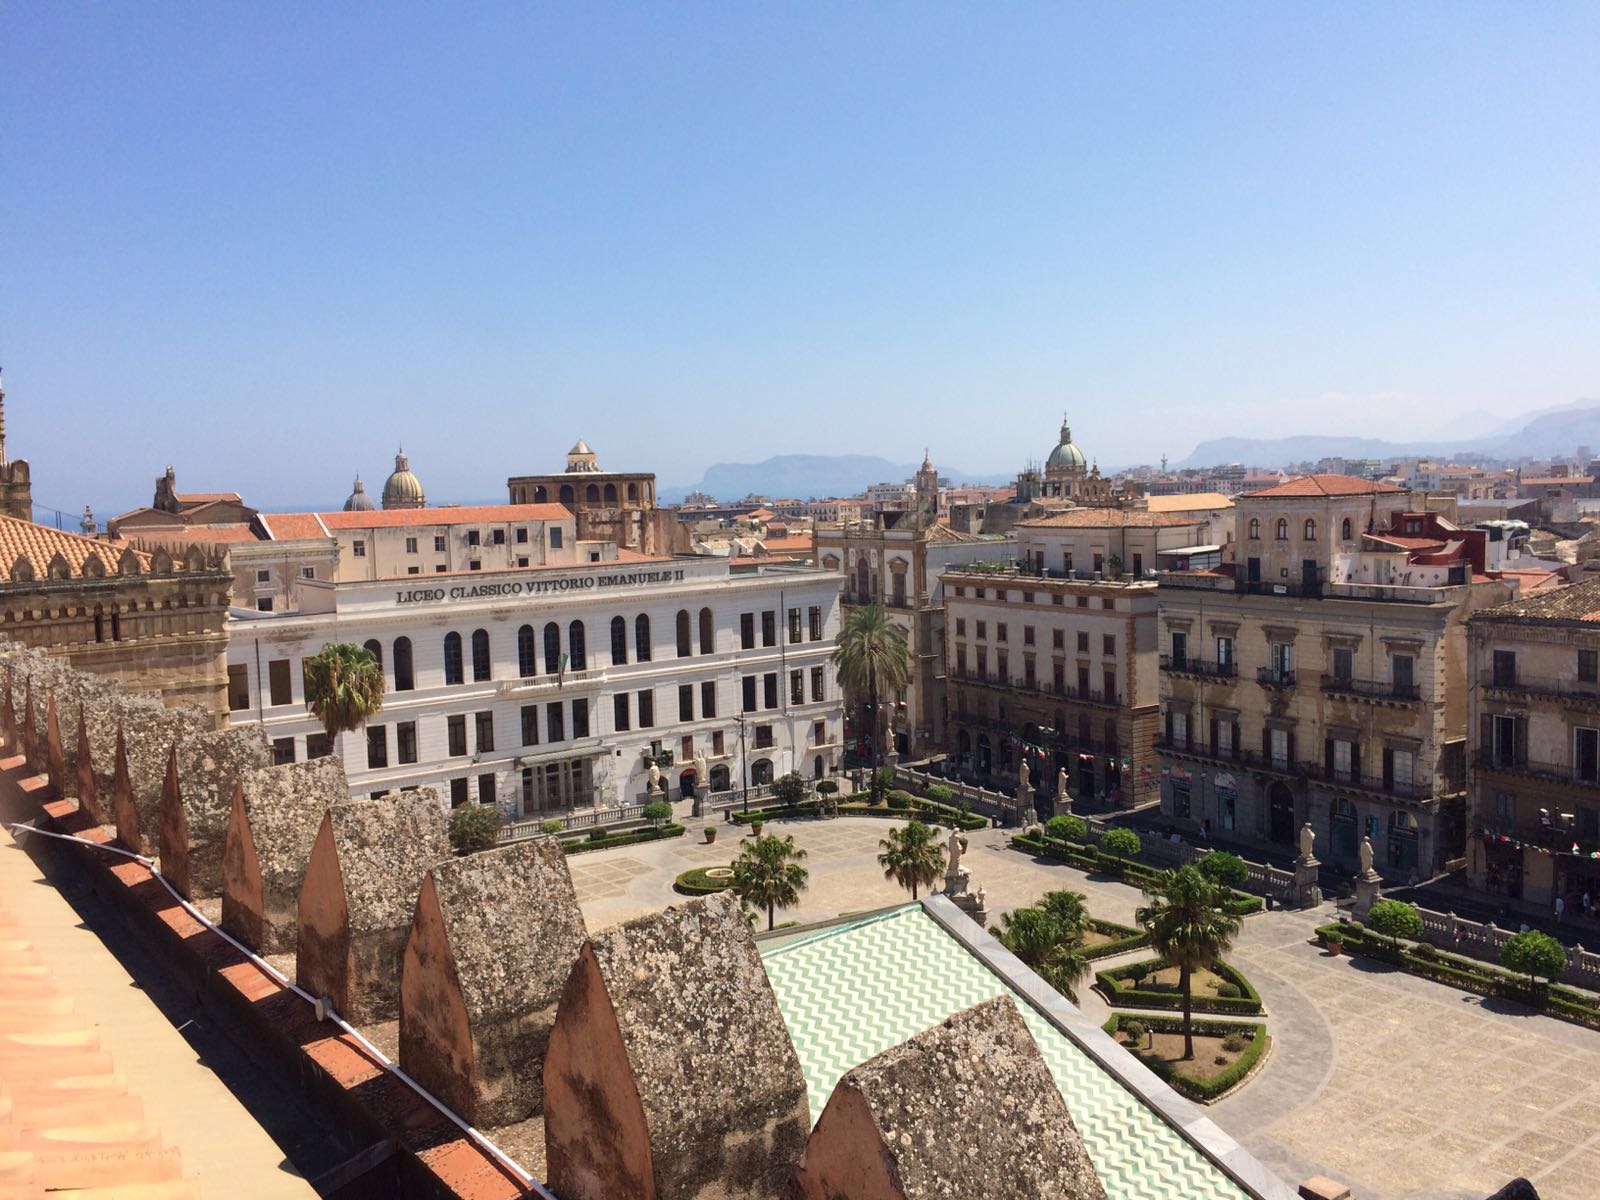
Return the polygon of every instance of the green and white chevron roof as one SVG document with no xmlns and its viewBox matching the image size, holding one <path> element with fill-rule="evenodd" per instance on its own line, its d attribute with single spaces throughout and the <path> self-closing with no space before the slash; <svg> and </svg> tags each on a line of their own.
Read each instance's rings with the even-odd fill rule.
<svg viewBox="0 0 1600 1200">
<path fill-rule="evenodd" d="M 968 1007 L 1011 989 L 916 905 L 763 949 L 764 961 L 807 1080 L 812 1121 L 818 1119 L 837 1081 L 850 1069 Z M 1247 1193 L 1018 995 L 1013 995 L 1058 1085 L 1111 1200 L 1238 1200 Z"/>
</svg>

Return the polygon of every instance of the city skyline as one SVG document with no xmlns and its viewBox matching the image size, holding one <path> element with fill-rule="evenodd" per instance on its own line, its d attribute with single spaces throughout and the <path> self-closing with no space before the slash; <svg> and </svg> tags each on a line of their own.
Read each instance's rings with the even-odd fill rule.
<svg viewBox="0 0 1600 1200">
<path fill-rule="evenodd" d="M 34 463 L 39 502 L 65 511 L 138 501 L 169 460 L 193 486 L 236 488 L 268 507 L 339 496 L 358 470 L 372 482 L 404 443 L 440 498 L 491 496 L 506 473 L 547 469 L 581 435 L 616 469 L 654 470 L 666 485 L 691 485 L 709 463 L 845 450 L 909 461 L 921 447 L 973 474 L 1014 471 L 1066 409 L 1079 440 L 1107 466 L 1180 458 L 1207 436 L 1377 432 L 1398 440 L 1437 435 L 1462 413 L 1518 414 L 1600 396 L 1596 284 L 1600 245 L 1582 201 L 1597 179 L 1596 84 L 1585 63 L 1598 20 L 1591 10 L 1286 13 L 1268 8 L 1118 14 L 882 9 L 795 14 L 705 6 L 679 13 L 479 11 L 443 30 L 414 10 L 370 29 L 354 14 L 316 14 L 290 28 L 245 13 L 12 11 L 4 18 L 18 53 L 2 108 L 17 186 L 1 198 L 9 273 L 0 304 L 12 447 Z M 250 457 L 233 452 L 240 420 L 250 427 Z"/>
</svg>

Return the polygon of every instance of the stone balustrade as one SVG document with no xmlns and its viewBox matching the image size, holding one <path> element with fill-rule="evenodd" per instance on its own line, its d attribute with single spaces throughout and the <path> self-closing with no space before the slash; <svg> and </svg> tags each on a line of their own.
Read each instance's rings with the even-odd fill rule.
<svg viewBox="0 0 1600 1200">
<path fill-rule="evenodd" d="M 1514 928 L 1502 928 L 1491 922 L 1479 923 L 1460 918 L 1452 913 L 1440 913 L 1419 907 L 1423 929 L 1421 939 L 1441 949 L 1497 964 L 1502 950 L 1507 941 L 1519 931 Z M 1600 954 L 1579 946 L 1568 947 L 1568 967 L 1559 982 L 1600 993 Z"/>
</svg>

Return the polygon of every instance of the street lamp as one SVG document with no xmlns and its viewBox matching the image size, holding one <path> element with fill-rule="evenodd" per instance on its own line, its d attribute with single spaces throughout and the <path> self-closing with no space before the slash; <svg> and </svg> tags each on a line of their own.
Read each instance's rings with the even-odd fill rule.
<svg viewBox="0 0 1600 1200">
<path fill-rule="evenodd" d="M 742 711 L 736 718 L 739 730 L 741 777 L 741 785 L 743 801 L 743 812 L 747 815 L 749 811 L 748 782 L 748 765 L 745 736 L 746 730 L 746 717 Z"/>
</svg>

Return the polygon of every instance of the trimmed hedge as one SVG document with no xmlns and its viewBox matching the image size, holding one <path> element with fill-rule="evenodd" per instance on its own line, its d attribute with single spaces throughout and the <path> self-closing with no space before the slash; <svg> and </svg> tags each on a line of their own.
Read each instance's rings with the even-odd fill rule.
<svg viewBox="0 0 1600 1200">
<path fill-rule="evenodd" d="M 1136 988 L 1122 989 L 1117 985 L 1116 980 L 1131 978 L 1140 968 L 1148 975 L 1169 965 L 1162 959 L 1153 959 L 1096 973 L 1096 987 L 1112 1005 L 1182 1011 L 1182 995 L 1178 992 L 1170 993 Z M 1227 963 L 1219 961 L 1210 969 L 1221 979 L 1238 987 L 1241 996 L 1234 998 L 1196 993 L 1192 998 L 1192 1011 L 1197 1012 L 1237 1013 L 1255 1015 L 1263 1011 L 1259 995 L 1241 972 Z"/>
<path fill-rule="evenodd" d="M 686 831 L 685 826 L 669 823 L 656 828 L 645 829 L 623 833 L 608 834 L 598 839 L 591 837 L 560 842 L 562 849 L 568 855 L 659 840 L 683 835 Z"/>
<path fill-rule="evenodd" d="M 1189 1098 L 1204 1103 L 1215 1101 L 1239 1084 L 1258 1063 L 1268 1044 L 1266 1025 L 1197 1020 L 1192 1022 L 1193 1032 L 1200 1034 L 1224 1036 L 1230 1033 L 1250 1033 L 1248 1044 L 1237 1060 L 1222 1072 L 1209 1079 L 1199 1079 L 1186 1075 L 1180 1067 L 1125 1046 L 1149 1069 L 1175 1090 Z M 1131 1014 L 1113 1013 L 1101 1028 L 1113 1037 L 1126 1022 L 1137 1020 L 1151 1031 L 1182 1033 L 1182 1020 Z"/>
<path fill-rule="evenodd" d="M 838 805 L 837 811 L 840 816 L 856 816 L 900 820 L 921 819 L 927 822 L 958 828 L 966 833 L 987 828 L 989 823 L 985 817 L 962 813 L 956 809 L 919 802 L 910 808 L 894 809 L 847 801 Z M 762 821 L 817 816 L 817 805 L 812 804 L 773 808 L 748 813 L 736 812 L 732 814 L 733 822 L 743 825 L 758 819 Z"/>
<path fill-rule="evenodd" d="M 1055 858 L 1085 870 L 1100 872 L 1140 886 L 1157 882 L 1165 871 L 1136 861 L 1102 853 L 1094 846 L 1064 842 L 1045 836 L 1023 834 L 1013 836 L 1010 843 L 1013 848 L 1045 857 Z M 1227 889 L 1222 907 L 1230 916 L 1247 916 L 1264 910 L 1264 900 L 1260 897 Z"/>
<path fill-rule="evenodd" d="M 1148 945 L 1149 937 L 1147 931 L 1091 917 L 1090 926 L 1096 931 L 1113 939 L 1107 942 L 1084 950 L 1083 957 L 1090 960 L 1113 956 Z"/>
<path fill-rule="evenodd" d="M 713 878 L 706 873 L 711 869 L 728 869 L 703 867 L 689 870 L 679 875 L 674 882 L 673 889 L 680 894 L 691 896 L 711 895 L 730 889 L 733 881 L 731 877 Z"/>
<path fill-rule="evenodd" d="M 1600 1030 L 1600 1004 L 1586 994 L 1558 984 L 1530 986 L 1525 978 L 1479 960 L 1467 958 L 1430 947 L 1430 953 L 1418 953 L 1419 947 L 1402 941 L 1397 950 L 1387 937 L 1381 937 L 1342 920 L 1317 928 L 1320 941 L 1340 940 L 1348 951 L 1385 962 L 1422 977 L 1480 995 L 1511 1000 L 1571 1022 Z"/>
</svg>

